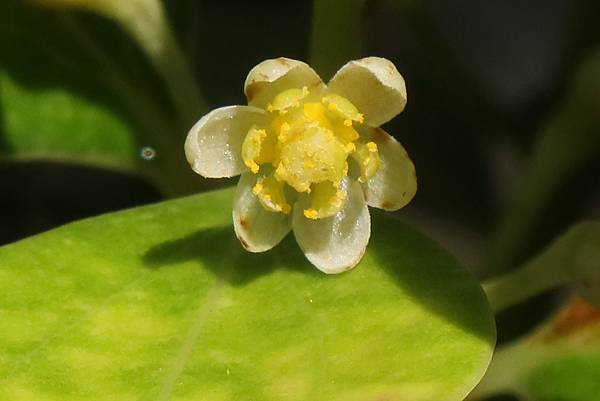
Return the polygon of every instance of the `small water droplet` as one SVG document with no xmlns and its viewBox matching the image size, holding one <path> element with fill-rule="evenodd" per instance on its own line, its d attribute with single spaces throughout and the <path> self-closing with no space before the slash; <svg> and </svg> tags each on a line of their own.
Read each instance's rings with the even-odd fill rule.
<svg viewBox="0 0 600 401">
<path fill-rule="evenodd" d="M 149 160 L 147 161 L 153 160 L 156 156 L 156 151 L 152 147 L 146 146 L 147 147 L 143 147 L 140 151 L 140 156 L 145 160 Z"/>
</svg>

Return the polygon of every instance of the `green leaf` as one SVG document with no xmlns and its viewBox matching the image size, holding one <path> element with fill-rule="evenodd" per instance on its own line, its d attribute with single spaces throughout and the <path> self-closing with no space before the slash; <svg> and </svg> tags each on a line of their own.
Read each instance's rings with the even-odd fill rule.
<svg viewBox="0 0 600 401">
<path fill-rule="evenodd" d="M 96 161 L 101 164 L 130 166 L 135 163 L 136 151 L 133 135 L 129 127 L 107 107 L 78 95 L 64 88 L 29 88 L 15 80 L 5 72 L 0 70 L 0 86 L 2 90 L 0 98 L 0 107 L 3 113 L 4 125 L 2 129 L 4 146 L 8 148 L 6 153 L 30 157 L 38 156 L 64 160 L 73 160 Z"/>
<path fill-rule="evenodd" d="M 185 133 L 190 125 L 178 123 L 162 81 L 133 40 L 113 21 L 90 13 L 54 11 L 20 0 L 0 0 L 0 158 L 15 160 L 54 160 L 127 170 L 131 173 L 141 174 L 167 195 L 188 193 L 207 186 L 188 169 L 182 149 Z M 155 157 L 148 161 L 140 157 L 141 150 L 147 147 L 153 148 Z"/>
<path fill-rule="evenodd" d="M 600 310 L 581 298 L 574 298 L 561 309 L 550 319 L 532 334 L 514 344 L 504 347 L 495 355 L 488 371 L 483 380 L 469 399 L 475 400 L 484 399 L 497 393 L 510 393 L 529 400 L 592 401 L 600 401 Z"/>
<path fill-rule="evenodd" d="M 73 160 L 129 167 L 136 161 L 137 153 L 133 129 L 107 101 L 106 81 L 101 79 L 109 73 L 85 56 L 77 38 L 65 28 L 69 23 L 15 0 L 7 0 L 0 5 L 0 50 L 3 59 L 0 68 L 0 151 L 5 154 L 32 157 Z"/>
<path fill-rule="evenodd" d="M 483 374 L 491 357 L 495 336 L 493 317 L 478 283 L 440 248 L 389 215 L 374 214 L 372 240 L 361 263 L 350 272 L 332 276 L 321 273 L 306 261 L 291 235 L 271 251 L 261 254 L 246 253 L 235 238 L 231 224 L 232 189 L 162 203 L 78 222 L 0 249 L 0 399 L 30 400 L 349 400 L 383 400 L 442 401 L 462 400 Z"/>
</svg>

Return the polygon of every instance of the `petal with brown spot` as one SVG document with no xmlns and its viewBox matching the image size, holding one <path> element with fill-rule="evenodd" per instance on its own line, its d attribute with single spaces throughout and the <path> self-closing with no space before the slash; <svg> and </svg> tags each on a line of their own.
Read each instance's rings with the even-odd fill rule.
<svg viewBox="0 0 600 401">
<path fill-rule="evenodd" d="M 380 161 L 379 169 L 363 186 L 368 205 L 390 211 L 397 210 L 403 207 L 411 201 L 417 190 L 417 182 L 415 168 L 406 151 L 397 140 L 380 128 L 360 128 L 361 137 L 377 143 Z"/>
<path fill-rule="evenodd" d="M 249 105 L 265 109 L 268 104 L 276 95 L 284 90 L 292 88 L 301 88 L 305 86 L 312 91 L 319 91 L 324 90 L 325 86 L 318 74 L 309 66 L 305 63 L 300 61 L 286 58 L 277 58 L 263 61 L 252 69 L 249 73 L 245 82 L 244 89 Z"/>
<path fill-rule="evenodd" d="M 269 250 L 279 243 L 291 229 L 291 219 L 290 214 L 266 211 L 252 191 L 253 186 L 256 184 L 257 176 L 249 172 L 242 174 L 238 183 L 236 193 L 234 200 L 233 215 L 234 228 L 237 236 L 244 247 L 251 252 L 261 252 Z"/>
</svg>

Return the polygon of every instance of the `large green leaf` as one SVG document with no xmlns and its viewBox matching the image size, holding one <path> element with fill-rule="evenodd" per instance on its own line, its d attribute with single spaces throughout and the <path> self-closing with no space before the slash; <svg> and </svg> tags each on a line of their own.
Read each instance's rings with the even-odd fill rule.
<svg viewBox="0 0 600 401">
<path fill-rule="evenodd" d="M 307 263 L 291 235 L 272 251 L 253 255 L 242 250 L 230 226 L 232 190 L 223 190 L 108 215 L 75 223 L 0 249 L 0 400 L 312 400 L 347 400 L 442 401 L 461 400 L 479 380 L 489 363 L 495 338 L 493 318 L 480 286 L 446 252 L 389 215 L 375 214 L 371 242 L 362 262 L 349 272 L 334 276 L 325 275 Z"/>
<path fill-rule="evenodd" d="M 575 298 L 568 303 L 553 317 L 532 334 L 514 344 L 504 347 L 495 355 L 488 373 L 469 399 L 478 400 L 499 393 L 511 393 L 519 396 L 525 400 L 554 401 L 600 401 L 600 310 L 580 298 Z"/>
</svg>

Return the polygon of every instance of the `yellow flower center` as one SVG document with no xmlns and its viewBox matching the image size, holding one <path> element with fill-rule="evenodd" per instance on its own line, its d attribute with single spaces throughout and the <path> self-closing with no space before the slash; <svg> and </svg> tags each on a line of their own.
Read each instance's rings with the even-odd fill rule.
<svg viewBox="0 0 600 401">
<path fill-rule="evenodd" d="M 342 209 L 345 199 L 345 193 L 339 189 L 341 181 L 349 172 L 348 157 L 352 158 L 357 167 L 358 181 L 365 182 L 378 171 L 380 161 L 377 146 L 374 142 L 362 142 L 359 134 L 354 128 L 354 124 L 363 124 L 364 117 L 349 100 L 336 94 L 312 95 L 305 87 L 288 89 L 278 94 L 265 109 L 273 117 L 268 127 L 251 127 L 242 145 L 242 157 L 246 166 L 255 174 L 260 174 L 253 192 L 268 211 L 290 213 L 291 207 L 287 199 L 296 192 L 310 197 L 311 207 L 304 210 L 304 216 L 313 219 L 328 217 Z"/>
</svg>

